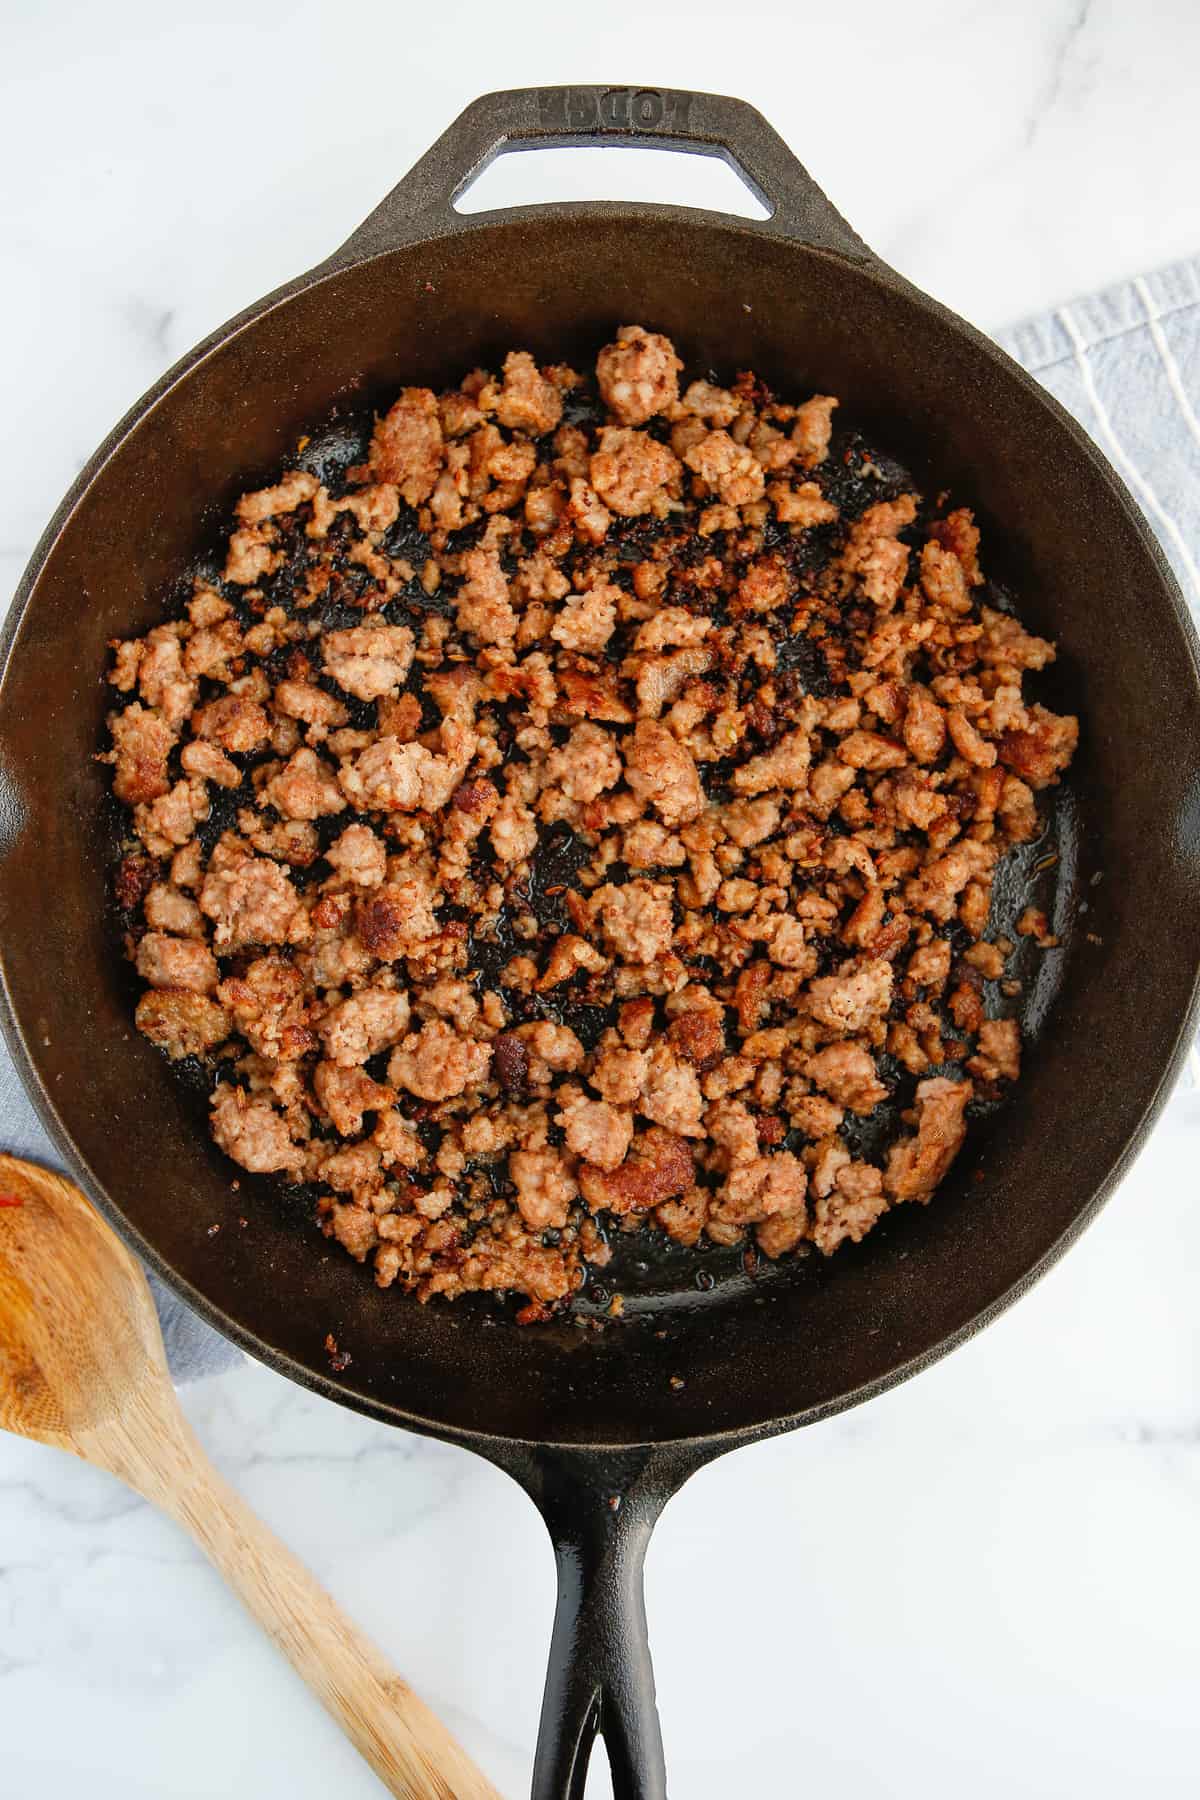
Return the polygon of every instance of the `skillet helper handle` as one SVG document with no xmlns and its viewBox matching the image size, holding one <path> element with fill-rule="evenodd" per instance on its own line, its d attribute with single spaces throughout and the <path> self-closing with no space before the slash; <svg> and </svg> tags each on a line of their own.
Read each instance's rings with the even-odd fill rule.
<svg viewBox="0 0 1200 1800">
<path fill-rule="evenodd" d="M 774 233 L 859 260 L 876 260 L 761 113 L 741 99 L 701 92 L 636 86 L 585 86 L 502 90 L 482 96 L 465 109 L 331 260 L 335 267 L 393 248 L 414 238 L 462 228 L 453 203 L 499 154 L 529 149 L 614 145 L 662 148 L 720 157 L 738 172 L 771 215 L 765 222 L 740 221 L 748 230 Z"/>
<path fill-rule="evenodd" d="M 593 1468 L 560 1455 L 543 1466 L 543 1478 L 535 1497 L 554 1543 L 558 1577 L 557 1601 L 532 1785 L 532 1800 L 582 1800 L 590 1757 L 598 1732 L 605 1739 L 615 1800 L 666 1800 L 666 1775 L 643 1593 L 644 1556 L 660 1510 L 680 1482 L 651 1458 L 632 1473 L 615 1466 L 608 1486 Z"/>
<path fill-rule="evenodd" d="M 129 1471 L 134 1485 L 186 1529 L 373 1770 L 387 1792 L 404 1800 L 502 1800 L 500 1795 L 430 1709 L 390 1665 L 378 1648 L 346 1618 L 307 1568 L 274 1535 L 213 1468 L 183 1422 L 159 1445 L 152 1466 Z"/>
</svg>

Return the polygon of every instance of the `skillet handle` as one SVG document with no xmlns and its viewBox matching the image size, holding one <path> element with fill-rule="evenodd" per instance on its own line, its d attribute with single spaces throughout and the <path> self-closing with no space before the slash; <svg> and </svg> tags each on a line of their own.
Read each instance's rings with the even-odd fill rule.
<svg viewBox="0 0 1200 1800">
<path fill-rule="evenodd" d="M 666 1800 L 666 1775 L 643 1595 L 643 1563 L 651 1532 L 666 1501 L 696 1467 L 696 1457 L 685 1464 L 655 1452 L 598 1458 L 597 1453 L 541 1450 L 528 1470 L 513 1471 L 537 1503 L 554 1544 L 558 1573 L 558 1594 L 532 1784 L 532 1800 L 582 1800 L 591 1752 L 598 1732 L 605 1738 L 615 1800 Z"/>
<path fill-rule="evenodd" d="M 453 203 L 500 153 L 538 148 L 607 145 L 665 148 L 719 157 L 736 170 L 772 215 L 764 222 L 737 221 L 749 229 L 777 234 L 860 260 L 876 260 L 758 110 L 740 99 L 706 93 L 633 86 L 529 88 L 485 94 L 468 106 L 330 260 L 338 268 L 413 240 L 462 228 Z"/>
</svg>

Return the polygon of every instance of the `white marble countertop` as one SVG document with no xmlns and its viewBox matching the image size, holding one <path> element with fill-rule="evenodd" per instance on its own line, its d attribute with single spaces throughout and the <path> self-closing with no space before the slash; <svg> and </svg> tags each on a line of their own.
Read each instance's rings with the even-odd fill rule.
<svg viewBox="0 0 1200 1800">
<path fill-rule="evenodd" d="M 0 91 L 7 277 L 0 292 L 6 425 L 0 436 L 0 584 L 9 591 L 48 514 L 98 438 L 160 371 L 226 315 L 328 252 L 474 93 L 506 84 L 619 77 L 744 94 L 772 119 L 866 239 L 910 276 L 987 328 L 1200 247 L 1193 111 L 1200 14 L 1176 0 L 1141 9 L 1098 0 L 1023 0 L 1000 8 L 924 0 L 759 11 L 664 4 L 621 31 L 607 18 L 572 24 L 568 7 L 447 4 L 415 17 L 381 0 L 159 4 L 9 8 Z M 1178 1094 L 1122 1189 L 1077 1249 L 1014 1312 L 950 1360 L 870 1407 L 710 1467 L 669 1506 L 649 1556 L 648 1601 L 673 1793 L 685 1800 L 804 1791 L 834 1800 L 917 1794 L 928 1800 L 1192 1795 L 1200 1743 L 1200 1334 L 1198 1328 L 1200 1095 Z M 179 1534 L 111 1481 L 52 1452 L 0 1440 L 0 1787 L 46 1800 L 206 1800 L 242 1792 L 264 1800 L 365 1799 L 381 1791 Z M 462 1735 L 507 1795 L 526 1792 L 552 1605 L 553 1568 L 541 1524 L 515 1486 L 470 1456 L 362 1421 L 249 1364 L 187 1393 L 186 1407 L 212 1456 Z M 505 160 L 494 172 L 494 200 L 608 193 L 702 200 L 720 191 L 720 169 L 629 152 Z"/>
</svg>

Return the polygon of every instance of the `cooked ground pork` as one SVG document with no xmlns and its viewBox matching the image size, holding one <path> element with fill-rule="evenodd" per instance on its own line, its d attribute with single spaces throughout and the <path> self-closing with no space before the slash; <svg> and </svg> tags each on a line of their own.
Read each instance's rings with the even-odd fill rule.
<svg viewBox="0 0 1200 1800">
<path fill-rule="evenodd" d="M 340 687 L 359 700 L 367 701 L 398 692 L 412 664 L 414 646 L 413 633 L 405 627 L 377 624 L 351 628 L 327 634 L 322 643 L 322 656 L 325 669 Z"/>
<path fill-rule="evenodd" d="M 1042 831 L 1039 795 L 1063 777 L 1079 730 L 1024 690 L 1056 649 L 1024 629 L 985 578 L 972 514 L 926 497 L 834 420 L 833 396 L 783 403 L 754 376 L 688 379 L 672 342 L 634 323 L 599 352 L 593 381 L 518 350 L 444 394 L 408 387 L 374 424 L 358 465 L 290 468 L 237 504 L 219 577 L 208 567 L 180 615 L 113 647 L 111 742 L 103 756 L 129 823 L 113 885 L 142 991 L 135 1022 L 170 1059 L 203 1058 L 212 1072 L 211 1133 L 241 1169 L 312 1184 L 319 1226 L 387 1286 L 449 1299 L 476 1289 L 525 1296 L 522 1322 L 550 1316 L 610 1260 L 612 1235 L 657 1228 L 682 1245 L 741 1245 L 770 1257 L 857 1242 L 898 1202 L 930 1200 L 966 1139 L 970 1102 L 994 1100 L 1020 1078 L 1021 1050 L 1007 940 L 989 929 L 993 883 L 1006 852 Z M 1034 907 L 1017 929 L 1043 947 L 1056 941 Z"/>
<path fill-rule="evenodd" d="M 669 412 L 677 401 L 679 372 L 683 366 L 670 340 L 635 325 L 621 328 L 615 342 L 601 351 L 597 360 L 597 380 L 602 398 L 615 418 L 623 425 L 636 426 L 644 424 L 654 415 Z"/>
<path fill-rule="evenodd" d="M 220 1083 L 214 1092 L 211 1116 L 213 1136 L 219 1147 L 244 1168 L 255 1173 L 286 1171 L 298 1172 L 303 1164 L 303 1152 L 293 1140 L 287 1119 L 264 1097 L 254 1097 L 242 1088 Z"/>
</svg>

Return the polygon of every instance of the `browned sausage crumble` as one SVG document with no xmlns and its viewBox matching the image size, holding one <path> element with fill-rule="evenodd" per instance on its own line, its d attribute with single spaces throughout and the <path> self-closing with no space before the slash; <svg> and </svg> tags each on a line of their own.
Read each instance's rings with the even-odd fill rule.
<svg viewBox="0 0 1200 1800">
<path fill-rule="evenodd" d="M 1002 857 L 1041 832 L 1036 792 L 1057 783 L 1076 747 L 1077 722 L 1026 699 L 1023 678 L 1055 657 L 985 586 L 972 513 L 925 499 L 854 437 L 832 454 L 834 398 L 781 403 L 752 375 L 687 383 L 671 342 L 633 325 L 599 353 L 595 383 L 518 351 L 444 395 L 410 387 L 375 425 L 364 463 L 332 473 L 299 467 L 239 501 L 221 572 L 197 581 L 182 615 L 114 648 L 111 764 L 133 835 L 116 876 L 142 992 L 136 1023 L 169 1057 L 209 1059 L 213 1138 L 242 1169 L 316 1185 L 323 1230 L 421 1300 L 490 1288 L 528 1297 L 521 1319 L 543 1318 L 609 1259 L 612 1234 L 656 1226 L 682 1245 L 753 1238 L 767 1256 L 860 1240 L 891 1206 L 930 1199 L 964 1141 L 966 1106 L 1019 1076 L 1020 1028 L 1001 1012 L 1009 940 L 988 940 L 992 882 Z M 865 1152 L 864 1121 L 891 1121 L 882 1149 Z"/>
</svg>

